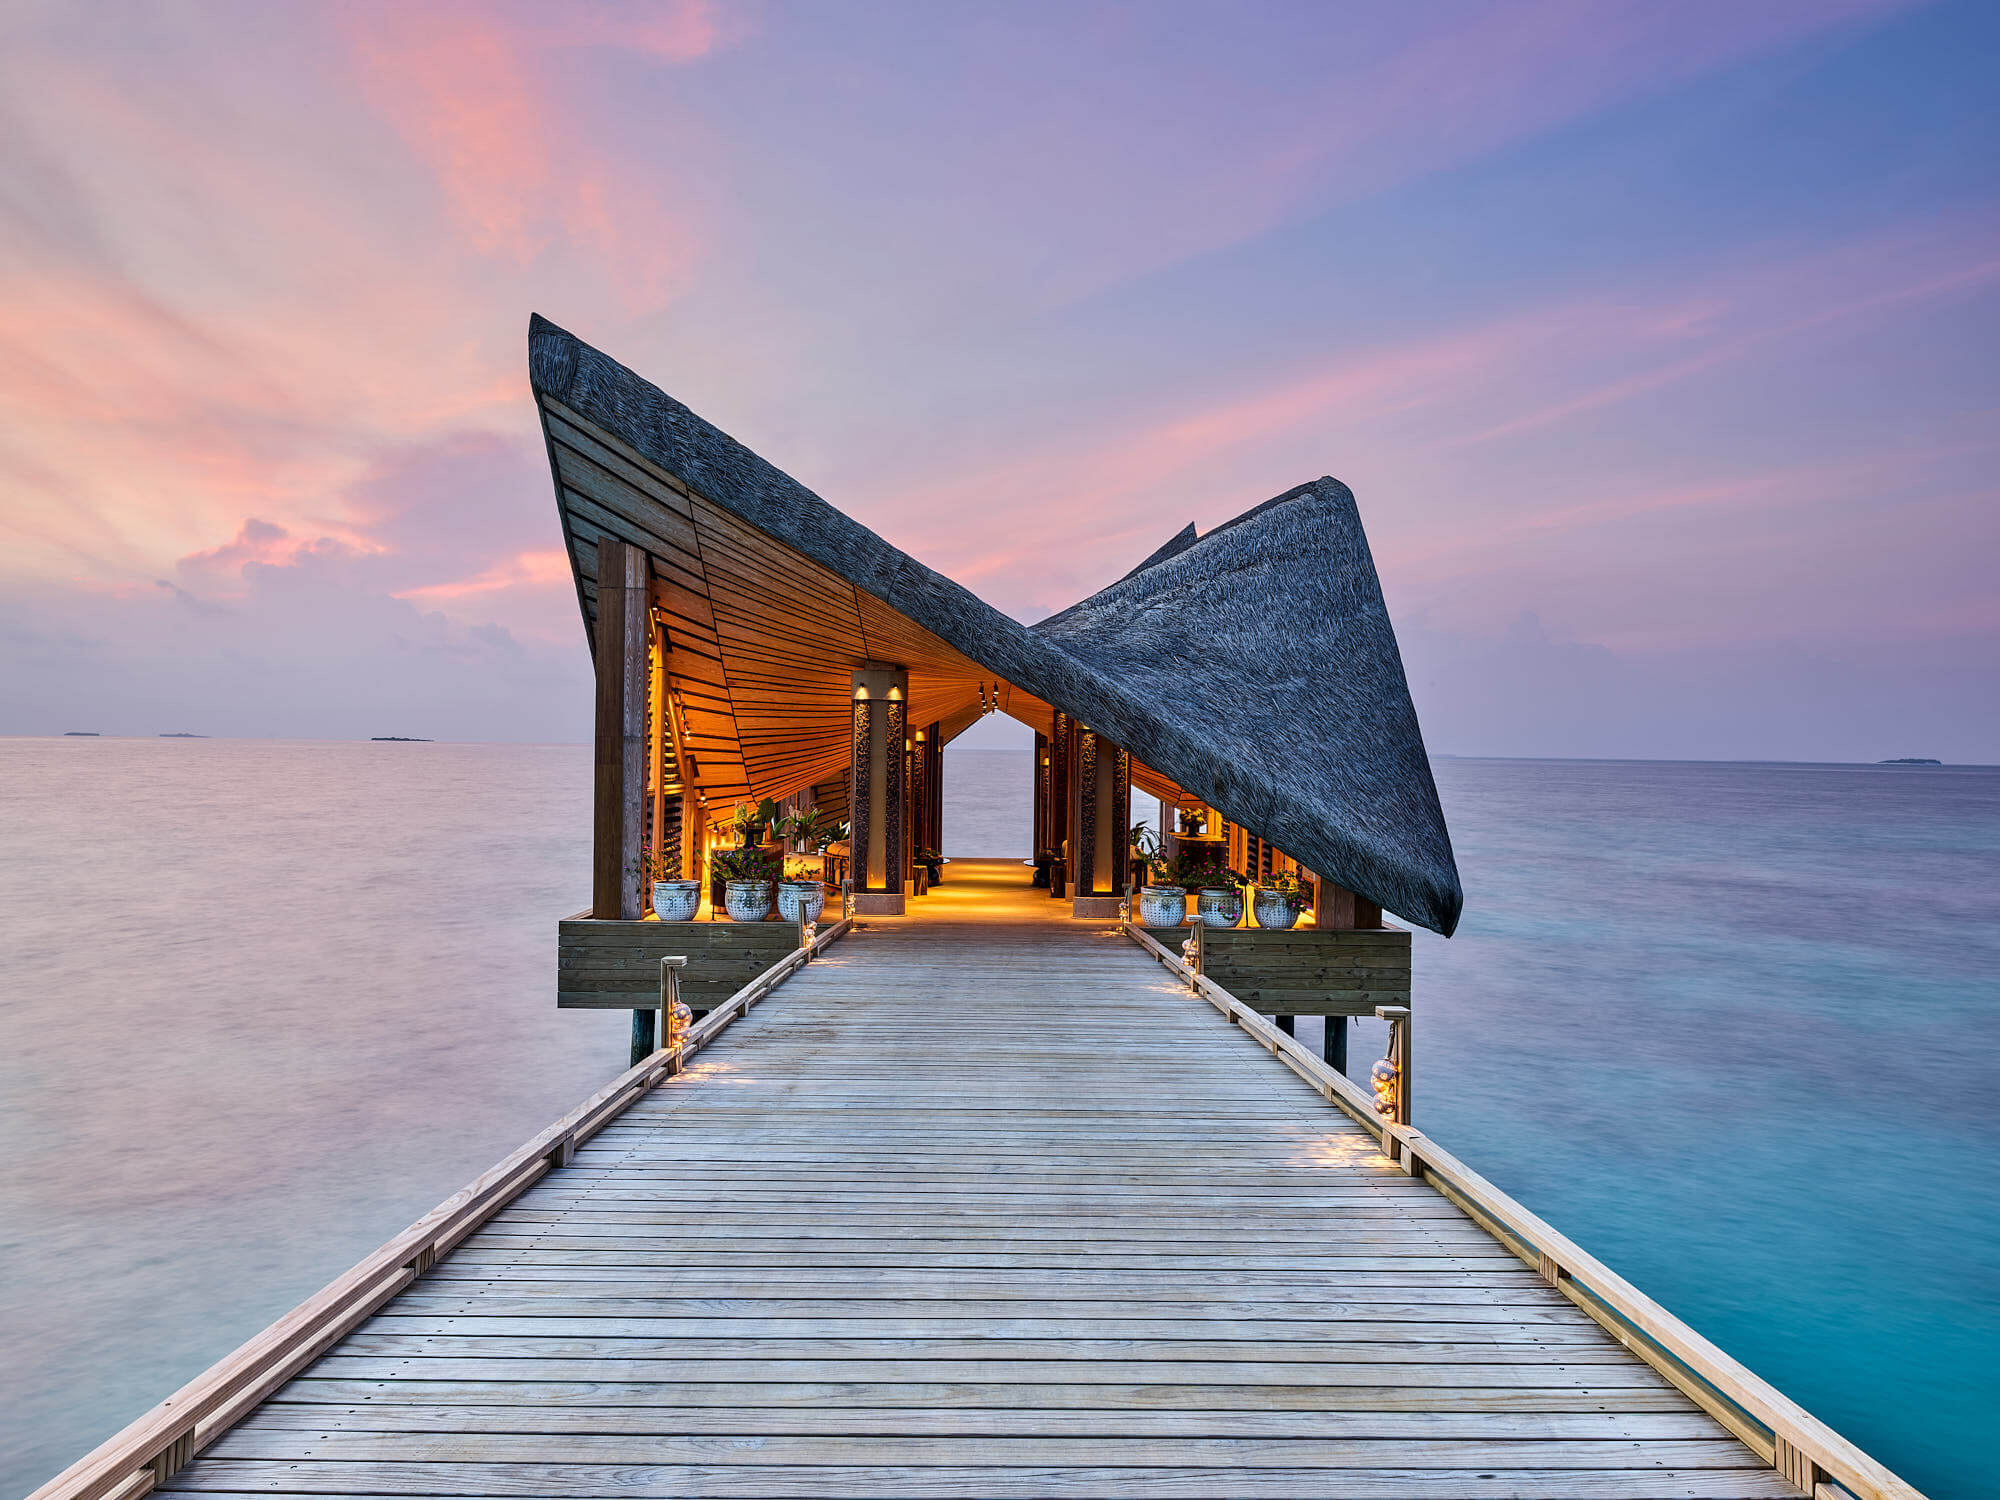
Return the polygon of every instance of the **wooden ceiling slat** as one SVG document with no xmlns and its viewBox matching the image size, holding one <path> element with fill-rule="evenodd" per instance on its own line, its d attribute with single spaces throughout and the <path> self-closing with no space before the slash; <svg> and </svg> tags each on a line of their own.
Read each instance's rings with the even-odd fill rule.
<svg viewBox="0 0 2000 1500">
<path fill-rule="evenodd" d="M 542 406 L 553 420 L 592 440 L 652 480 L 670 495 L 679 497 L 673 508 L 685 510 L 688 492 L 683 482 L 623 441 L 559 401 L 544 396 Z M 645 489 L 644 483 L 635 483 L 635 487 Z"/>
<path fill-rule="evenodd" d="M 557 447 L 557 471 L 565 487 L 606 512 L 661 538 L 693 557 L 699 553 L 693 520 L 657 504 L 649 504 L 615 475 L 569 449 Z"/>
</svg>

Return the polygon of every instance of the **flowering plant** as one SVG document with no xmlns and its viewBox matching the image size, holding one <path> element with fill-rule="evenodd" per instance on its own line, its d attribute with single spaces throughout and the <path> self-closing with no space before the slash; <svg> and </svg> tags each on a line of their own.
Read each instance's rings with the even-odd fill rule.
<svg viewBox="0 0 2000 1500">
<path fill-rule="evenodd" d="M 711 856 L 711 867 L 713 874 L 725 880 L 754 881 L 775 881 L 779 872 L 779 862 L 772 856 L 754 848 L 718 851 Z"/>
</svg>

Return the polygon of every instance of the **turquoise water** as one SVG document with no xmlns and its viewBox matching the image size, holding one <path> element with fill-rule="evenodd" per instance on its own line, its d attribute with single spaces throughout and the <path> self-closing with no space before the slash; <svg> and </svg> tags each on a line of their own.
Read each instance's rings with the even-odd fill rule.
<svg viewBox="0 0 2000 1500">
<path fill-rule="evenodd" d="M 553 924 L 586 896 L 590 751 L 575 747 L 0 739 L 0 1494 L 22 1494 L 334 1275 L 619 1070 L 624 1016 L 553 1011 Z M 1419 936 L 1417 1116 L 1426 1130 L 1937 1499 L 2000 1493 L 1982 1474 L 2000 1403 L 2000 1092 L 1992 1079 L 2000 1010 L 2000 770 L 1440 760 L 1436 767 L 1468 891 L 1466 923 L 1452 942 Z M 954 751 L 947 757 L 947 853 L 1027 853 L 1028 756 Z M 1366 1034 L 1352 1053 L 1358 1070 L 1379 1047 Z"/>
</svg>

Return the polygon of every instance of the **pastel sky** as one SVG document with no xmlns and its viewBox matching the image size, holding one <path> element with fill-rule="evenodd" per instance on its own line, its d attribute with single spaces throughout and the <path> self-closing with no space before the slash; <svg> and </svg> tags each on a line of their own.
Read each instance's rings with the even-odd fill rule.
<svg viewBox="0 0 2000 1500">
<path fill-rule="evenodd" d="M 0 48 L 0 731 L 581 740 L 589 734 L 589 669 L 524 373 L 527 315 L 538 310 L 633 366 L 903 548 L 1028 621 L 1103 586 L 1190 519 L 1205 528 L 1322 472 L 1358 494 L 1432 749 L 1449 753 L 2000 761 L 2000 389 L 2000 7 L 1886 0 L 1243 4 L 244 4 L 160 3 L 6 5 Z"/>
</svg>

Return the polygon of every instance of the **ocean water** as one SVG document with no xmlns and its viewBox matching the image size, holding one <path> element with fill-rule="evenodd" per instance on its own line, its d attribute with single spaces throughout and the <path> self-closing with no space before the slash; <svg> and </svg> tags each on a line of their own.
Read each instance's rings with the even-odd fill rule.
<svg viewBox="0 0 2000 1500">
<path fill-rule="evenodd" d="M 0 1495 L 25 1492 L 321 1284 L 618 1071 L 626 1050 L 624 1015 L 553 1010 L 553 922 L 586 900 L 589 751 L 581 747 L 0 739 Z M 2000 769 L 1439 760 L 1436 767 L 1468 892 L 1466 923 L 1453 941 L 1418 935 L 1416 1112 L 1423 1128 L 1828 1421 L 1938 1498 L 1999 1494 L 1984 1454 L 2000 1411 L 2000 1045 Z M 1028 855 L 1029 756 L 954 751 L 947 756 L 946 853 Z M 1371 1025 L 1351 1050 L 1357 1071 L 1380 1050 Z"/>
</svg>

